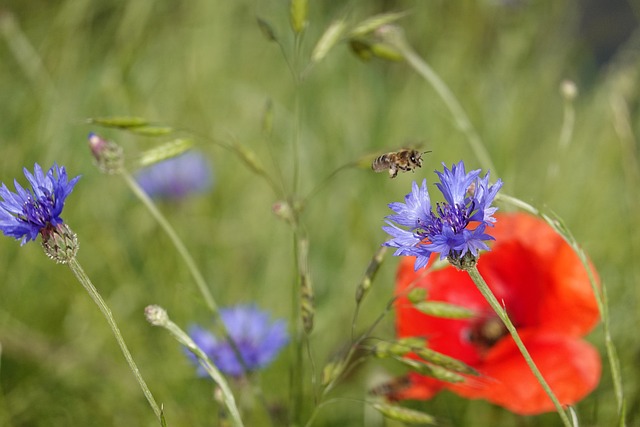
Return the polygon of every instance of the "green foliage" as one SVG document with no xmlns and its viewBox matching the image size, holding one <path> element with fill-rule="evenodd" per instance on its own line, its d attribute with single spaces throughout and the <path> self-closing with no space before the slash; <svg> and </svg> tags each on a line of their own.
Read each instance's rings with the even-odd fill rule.
<svg viewBox="0 0 640 427">
<path fill-rule="evenodd" d="M 599 71 L 578 43 L 577 12 L 570 4 L 548 0 L 506 6 L 497 1 L 428 2 L 408 1 L 294 2 L 157 2 L 149 0 L 95 2 L 72 0 L 24 2 L 11 0 L 0 9 L 0 182 L 9 183 L 35 162 L 47 167 L 55 161 L 83 177 L 69 199 L 63 216 L 80 240 L 79 261 L 109 304 L 144 378 L 163 409 L 168 427 L 214 425 L 219 410 L 209 381 L 198 379 L 176 341 L 144 320 L 143 307 L 156 303 L 166 308 L 178 325 L 210 321 L 210 314 L 187 269 L 155 221 L 119 178 L 101 174 L 92 162 L 85 136 L 93 130 L 122 145 L 129 160 L 150 152 L 178 129 L 213 159 L 217 183 L 211 194 L 159 207 L 186 243 L 219 305 L 256 301 L 279 317 L 292 317 L 292 292 L 302 273 L 313 276 L 313 329 L 307 340 L 314 362 L 304 361 L 300 374 L 307 378 L 298 410 L 308 415 L 313 406 L 312 371 L 320 384 L 324 365 L 334 359 L 346 378 L 338 387 L 339 394 L 360 399 L 339 401 L 317 411 L 314 425 L 363 425 L 363 412 L 372 426 L 393 425 L 368 412 L 365 389 L 380 371 L 400 373 L 399 364 L 369 363 L 344 372 L 344 359 L 336 358 L 350 342 L 356 292 L 370 260 L 386 236 L 380 227 L 389 202 L 401 200 L 414 180 L 432 176 L 432 169 L 464 159 L 470 168 L 481 167 L 458 124 L 435 91 L 405 63 L 375 58 L 363 63 L 349 49 L 348 33 L 371 17 L 386 16 L 402 27 L 409 44 L 443 79 L 464 108 L 496 167 L 490 174 L 503 179 L 507 193 L 556 213 L 586 250 L 607 287 L 613 337 L 618 346 L 630 425 L 640 420 L 640 373 L 636 359 L 640 349 L 634 328 L 640 313 L 639 229 L 638 104 L 638 58 L 624 49 Z M 0 425 L 157 425 L 101 315 L 67 269 L 49 262 L 37 245 L 20 246 L 12 239 L 0 238 Z M 524 419 L 482 402 L 471 402 L 446 394 L 414 406 L 452 426 L 560 426 L 555 414 Z M 415 173 L 401 174 L 395 179 L 348 165 L 375 152 L 391 151 L 419 139 L 432 152 Z M 366 292 L 355 328 L 360 333 L 383 313 L 392 297 L 396 260 L 387 256 Z M 600 387 L 576 407 L 582 425 L 615 425 L 617 410 L 606 362 Z M 296 355 L 286 352 L 257 379 L 275 413 L 290 400 L 288 373 Z M 560 144 L 566 104 L 559 87 L 567 77 L 576 81 L 575 125 L 568 145 Z M 258 400 L 245 391 L 238 403 L 246 414 L 245 425 L 265 425 L 267 415 Z M 145 117 L 140 122 L 103 129 L 86 122 L 86 117 Z M 304 231 L 308 252 L 301 270 L 292 241 L 292 225 Z M 297 198 L 285 201 L 292 213 L 285 223 L 272 214 L 272 206 L 294 192 Z M 374 334 L 393 336 L 393 317 L 387 314 Z M 606 357 L 601 327 L 590 338 Z M 268 133 L 263 125 L 266 100 L 270 101 Z M 305 70 L 302 80 L 290 70 Z"/>
</svg>

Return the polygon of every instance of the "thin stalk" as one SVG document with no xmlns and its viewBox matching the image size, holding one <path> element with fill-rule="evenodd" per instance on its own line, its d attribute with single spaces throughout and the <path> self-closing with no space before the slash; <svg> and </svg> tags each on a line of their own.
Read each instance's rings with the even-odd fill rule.
<svg viewBox="0 0 640 427">
<path fill-rule="evenodd" d="M 160 423 L 164 426 L 164 420 L 162 411 L 156 402 L 146 383 L 142 377 L 138 368 L 127 346 L 117 325 L 110 309 L 90 280 L 76 259 L 74 258 L 67 263 L 70 268 L 78 280 L 82 285 L 99 308 L 106 319 L 129 366 L 149 403 Z"/>
<path fill-rule="evenodd" d="M 565 96 L 563 111 L 563 119 L 557 147 L 556 155 L 551 158 L 548 166 L 546 179 L 549 184 L 545 185 L 546 188 L 553 187 L 559 178 L 559 164 L 560 160 L 566 158 L 568 154 L 574 131 L 576 115 L 573 101 L 574 97 L 566 95 Z M 562 82 L 565 87 L 570 84 L 569 82 Z"/>
<path fill-rule="evenodd" d="M 610 362 L 610 366 L 621 427 L 626 425 L 625 416 L 625 401 L 621 375 L 620 363 L 612 336 L 611 332 L 606 289 L 604 285 L 599 289 L 593 270 L 584 251 L 577 242 L 568 228 L 562 224 L 561 220 L 551 218 L 529 204 L 517 198 L 503 194 L 498 194 L 496 199 L 512 205 L 540 218 L 552 227 L 570 246 L 579 258 L 588 275 L 590 282 L 597 304 L 603 325 L 607 355 Z"/>
<path fill-rule="evenodd" d="M 459 129 L 464 133 L 468 140 L 470 146 L 478 160 L 485 170 L 491 170 L 496 173 L 496 169 L 491 160 L 490 156 L 477 132 L 473 126 L 467 114 L 453 93 L 446 84 L 439 76 L 411 47 L 407 42 L 400 29 L 390 26 L 380 33 L 384 38 L 388 42 L 399 51 L 413 69 L 430 84 L 441 98 L 451 113 Z"/>
<path fill-rule="evenodd" d="M 536 378 L 552 401 L 565 427 L 573 427 L 567 414 L 539 370 L 519 336 L 518 332 L 508 316 L 505 309 L 501 306 L 497 299 L 475 266 L 466 270 L 478 289 L 495 312 L 500 318 L 511 335 L 529 367 Z"/>
<path fill-rule="evenodd" d="M 174 229 L 158 209 L 153 202 L 126 170 L 121 170 L 120 174 L 134 193 L 143 203 L 152 215 L 160 225 L 173 243 L 176 249 L 185 262 L 195 281 L 197 286 L 207 305 L 217 318 L 219 317 L 219 308 L 206 284 L 205 280 L 192 257 L 182 241 L 177 234 Z"/>
<path fill-rule="evenodd" d="M 303 394 L 304 344 L 305 338 L 304 326 L 302 320 L 302 308 L 300 304 L 302 292 L 301 283 L 299 254 L 301 233 L 298 214 L 295 213 L 293 223 L 293 248 L 295 273 L 298 280 L 292 280 L 292 325 L 296 325 L 293 349 L 294 353 L 294 360 L 290 372 L 290 424 L 296 426 L 300 425 L 302 410 Z M 295 85 L 294 104 L 294 117 L 292 143 L 293 166 L 291 188 L 291 195 L 287 197 L 292 206 L 299 188 L 300 168 L 301 112 L 302 105 L 301 96 L 302 84 L 300 71 L 302 58 L 301 52 L 302 44 L 302 33 L 295 33 L 292 66 L 291 70 Z"/>
<path fill-rule="evenodd" d="M 126 170 L 121 170 L 120 173 L 132 190 L 148 209 L 164 230 L 187 265 L 207 305 L 212 312 L 216 321 L 217 330 L 230 345 L 234 354 L 243 368 L 245 373 L 249 371 L 245 361 L 236 343 L 229 334 L 226 326 L 221 318 L 218 306 L 215 301 L 206 283 L 204 278 L 192 257 L 186 247 L 173 228 L 146 193 L 140 187 L 137 183 Z"/>
<path fill-rule="evenodd" d="M 294 338 L 292 349 L 294 353 L 293 362 L 290 369 L 290 390 L 289 407 L 291 412 L 290 417 L 291 425 L 299 425 L 301 411 L 303 384 L 302 372 L 303 370 L 303 338 L 304 334 L 301 316 L 300 297 L 300 286 L 298 286 L 298 280 L 293 280 L 292 298 L 291 302 L 292 318 L 292 325 L 295 325 Z M 295 277 L 299 278 L 298 257 L 299 243 L 297 226 L 294 223 L 293 245 Z"/>
<path fill-rule="evenodd" d="M 230 414 L 235 427 L 243 427 L 243 423 L 232 392 L 226 380 L 220 371 L 210 360 L 204 351 L 194 342 L 192 338 L 177 325 L 169 319 L 168 315 L 165 310 L 158 306 L 151 305 L 145 309 L 145 315 L 151 324 L 165 328 L 180 343 L 186 347 L 198 358 L 199 362 L 208 374 L 215 382 L 221 391 L 222 399 Z"/>
</svg>

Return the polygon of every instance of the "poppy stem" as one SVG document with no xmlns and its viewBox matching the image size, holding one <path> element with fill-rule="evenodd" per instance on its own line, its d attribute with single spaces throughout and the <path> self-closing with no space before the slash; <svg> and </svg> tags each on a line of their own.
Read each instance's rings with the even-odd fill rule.
<svg viewBox="0 0 640 427">
<path fill-rule="evenodd" d="M 478 289 L 495 312 L 500 318 L 511 335 L 530 369 L 546 393 L 552 401 L 565 426 L 566 427 L 573 427 L 562 405 L 559 401 L 542 375 L 525 346 L 522 341 L 515 327 L 508 316 L 504 307 L 497 299 L 479 272 L 476 266 L 473 266 L 466 269 L 466 270 Z"/>
</svg>

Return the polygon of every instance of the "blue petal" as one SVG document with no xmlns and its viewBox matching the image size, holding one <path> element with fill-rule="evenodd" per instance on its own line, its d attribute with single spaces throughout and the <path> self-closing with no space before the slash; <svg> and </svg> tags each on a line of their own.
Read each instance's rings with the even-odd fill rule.
<svg viewBox="0 0 640 427">
<path fill-rule="evenodd" d="M 446 165 L 443 163 L 444 168 L 442 173 L 436 171 L 436 173 L 440 179 L 440 183 L 435 184 L 442 193 L 447 203 L 453 205 L 464 204 L 467 191 L 472 182 L 479 176 L 481 170 L 475 170 L 465 174 L 465 167 L 463 161 L 460 161 L 457 165 L 453 163 L 451 170 L 447 169 Z"/>
<path fill-rule="evenodd" d="M 11 192 L 4 183 L 0 187 L 0 195 L 3 199 L 0 203 L 0 228 L 5 235 L 21 240 L 21 245 L 31 240 L 35 240 L 42 229 L 50 225 L 56 226 L 63 222 L 60 217 L 66 197 L 70 194 L 79 177 L 74 178 L 71 183 L 67 183 L 66 170 L 55 164 L 49 170 L 45 176 L 41 167 L 36 162 L 33 174 L 24 167 L 24 174 L 31 187 L 26 190 L 14 179 L 15 192 Z"/>
<path fill-rule="evenodd" d="M 225 325 L 230 337 L 234 342 L 239 351 L 245 366 L 250 370 L 255 370 L 265 366 L 272 361 L 289 339 L 284 320 L 279 320 L 271 322 L 269 314 L 259 309 L 255 304 L 224 308 L 220 310 L 220 315 Z M 205 346 L 200 346 L 221 371 L 229 375 L 238 376 L 244 373 L 243 367 L 229 343 L 223 340 L 219 340 L 209 333 L 203 334 L 201 328 L 192 328 L 191 334 L 194 341 L 204 340 Z"/>
<path fill-rule="evenodd" d="M 387 216 L 388 220 L 395 222 L 399 225 L 412 228 L 417 228 L 420 222 L 426 223 L 430 220 L 431 205 L 429 193 L 428 192 L 426 179 L 424 179 L 420 188 L 415 181 L 412 184 L 412 191 L 405 196 L 405 203 L 395 202 L 388 205 L 396 214 Z"/>
</svg>

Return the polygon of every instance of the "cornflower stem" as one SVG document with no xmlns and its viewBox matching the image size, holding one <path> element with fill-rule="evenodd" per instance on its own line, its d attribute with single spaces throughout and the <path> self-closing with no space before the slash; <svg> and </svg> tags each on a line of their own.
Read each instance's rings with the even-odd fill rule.
<svg viewBox="0 0 640 427">
<path fill-rule="evenodd" d="M 204 278 L 186 247 L 173 228 L 146 193 L 142 189 L 127 171 L 121 170 L 120 174 L 134 193 L 142 202 L 163 229 L 186 264 L 193 277 L 200 292 L 204 299 L 207 306 L 213 313 L 217 319 L 219 316 L 219 309 L 206 283 Z"/>
<path fill-rule="evenodd" d="M 183 345 L 197 357 L 199 362 L 206 372 L 215 382 L 219 388 L 222 394 L 222 399 L 231 416 L 234 427 L 243 427 L 243 423 L 232 392 L 227 381 L 220 371 L 210 360 L 206 354 L 191 338 L 188 334 L 183 331 L 180 327 L 170 320 L 165 310 L 158 306 L 151 305 L 144 310 L 147 318 L 153 325 L 162 327 L 168 331 L 179 343 Z"/>
<path fill-rule="evenodd" d="M 136 196 L 140 199 L 164 230 L 187 265 L 208 307 L 213 313 L 218 331 L 230 345 L 233 352 L 246 373 L 250 370 L 247 367 L 246 362 L 240 352 L 236 343 L 230 336 L 224 323 L 221 318 L 218 306 L 215 301 L 206 283 L 204 278 L 192 257 L 186 247 L 173 228 L 146 193 L 142 189 L 128 172 L 124 169 L 119 172 Z"/>
<path fill-rule="evenodd" d="M 500 318 L 511 335 L 530 369 L 546 393 L 552 401 L 565 427 L 573 427 L 569 419 L 567 414 L 539 370 L 522 341 L 515 327 L 511 321 L 504 308 L 499 302 L 479 272 L 476 266 L 465 269 L 480 292 L 495 312 Z"/>
<path fill-rule="evenodd" d="M 127 362 L 134 376 L 160 423 L 164 426 L 165 423 L 162 411 L 156 402 L 152 394 L 142 376 L 127 346 L 117 325 L 110 309 L 76 259 L 74 258 L 67 264 L 93 300 L 99 308 L 106 319 Z"/>
</svg>

